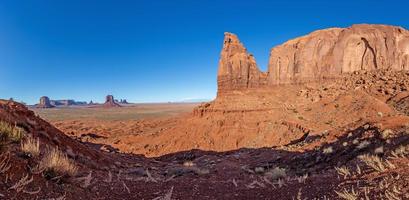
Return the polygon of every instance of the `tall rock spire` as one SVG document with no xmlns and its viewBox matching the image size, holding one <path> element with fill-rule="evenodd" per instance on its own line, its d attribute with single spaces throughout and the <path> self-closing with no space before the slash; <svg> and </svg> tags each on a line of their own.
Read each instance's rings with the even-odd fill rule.
<svg viewBox="0 0 409 200">
<path fill-rule="evenodd" d="M 253 55 L 249 54 L 246 49 L 235 34 L 230 33 L 226 32 L 225 34 L 223 46 L 219 63 L 218 76 L 218 93 L 228 90 L 235 89 L 240 89 L 252 87 L 260 85 L 260 78 L 262 74 L 258 68 L 255 60 Z"/>
</svg>

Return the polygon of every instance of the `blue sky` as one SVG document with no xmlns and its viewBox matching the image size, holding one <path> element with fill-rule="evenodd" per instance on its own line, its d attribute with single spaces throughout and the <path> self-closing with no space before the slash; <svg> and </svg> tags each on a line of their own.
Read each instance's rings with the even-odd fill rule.
<svg viewBox="0 0 409 200">
<path fill-rule="evenodd" d="M 222 45 L 223 35 L 226 31 L 236 33 L 250 52 L 254 54 L 260 68 L 266 70 L 270 48 L 295 37 L 304 35 L 314 30 L 331 27 L 345 27 L 358 23 L 391 24 L 409 28 L 408 2 L 391 0 L 352 1 L 271 1 L 249 0 L 245 1 L 199 0 L 184 1 L 180 0 L 158 1 L 151 0 L 117 1 L 97 0 L 93 1 L 81 0 L 24 0 L 14 1 L 0 0 L 0 98 L 14 98 L 31 104 L 37 102 L 40 96 L 46 95 L 53 99 L 67 99 L 103 101 L 105 95 L 112 94 L 118 98 L 125 98 L 132 102 L 158 102 L 177 101 L 194 98 L 213 98 L 216 94 L 216 78 L 219 55 Z"/>
</svg>

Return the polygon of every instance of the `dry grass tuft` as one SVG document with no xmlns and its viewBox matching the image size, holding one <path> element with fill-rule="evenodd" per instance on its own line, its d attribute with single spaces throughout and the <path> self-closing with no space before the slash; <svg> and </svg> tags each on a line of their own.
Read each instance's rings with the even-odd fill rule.
<svg viewBox="0 0 409 200">
<path fill-rule="evenodd" d="M 368 166 L 373 169 L 379 172 L 383 172 L 385 171 L 389 168 L 391 168 L 392 169 L 396 167 L 389 161 L 387 160 L 382 160 L 380 157 L 366 154 L 364 155 L 358 156 L 358 158 L 362 161 Z"/>
<path fill-rule="evenodd" d="M 166 193 L 164 196 L 157 197 L 152 200 L 170 200 L 172 199 L 173 189 L 173 185 Z"/>
<path fill-rule="evenodd" d="M 356 174 L 361 175 L 362 171 L 359 165 L 357 163 L 356 168 Z"/>
<path fill-rule="evenodd" d="M 77 170 L 75 163 L 68 158 L 67 155 L 62 152 L 57 148 L 50 148 L 46 153 L 40 164 L 40 168 L 43 169 L 47 170 L 49 172 L 54 175 L 66 175 L 73 176 L 76 174 Z"/>
<path fill-rule="evenodd" d="M 0 136 L 2 141 L 10 140 L 14 142 L 16 142 L 20 141 L 23 137 L 25 133 L 26 132 L 22 129 L 16 126 L 13 126 L 6 122 L 2 121 L 0 121 Z"/>
<path fill-rule="evenodd" d="M 391 158 L 397 159 L 400 158 L 405 158 L 408 153 L 409 155 L 409 145 L 407 146 L 401 146 L 403 145 L 400 146 L 393 151 L 391 153 Z"/>
<path fill-rule="evenodd" d="M 21 144 L 21 149 L 25 154 L 36 157 L 39 156 L 40 152 L 40 147 L 39 138 L 35 139 L 31 137 L 27 137 Z"/>
<path fill-rule="evenodd" d="M 359 193 L 353 190 L 355 189 L 351 188 L 351 191 L 349 191 L 346 189 L 345 189 L 342 191 L 335 191 L 335 192 L 338 196 L 339 197 L 342 199 L 349 200 L 357 200 L 359 195 Z"/>
<path fill-rule="evenodd" d="M 285 180 L 281 179 L 278 179 L 276 183 L 280 189 L 281 188 L 284 186 L 286 186 Z"/>
<path fill-rule="evenodd" d="M 385 130 L 381 132 L 381 136 L 383 139 L 387 139 L 388 138 L 392 135 L 393 135 L 393 131 L 390 129 L 385 129 Z"/>
<path fill-rule="evenodd" d="M 377 147 L 374 151 L 375 154 L 383 154 L 384 152 L 383 146 L 379 146 L 381 147 Z"/>
<path fill-rule="evenodd" d="M 387 200 L 398 200 L 402 199 L 400 197 L 402 193 L 401 189 L 399 187 L 393 186 L 393 188 L 389 190 L 386 190 L 385 192 L 385 196 Z"/>
<path fill-rule="evenodd" d="M 349 176 L 351 175 L 350 170 L 345 166 L 341 166 L 343 167 L 335 167 L 335 169 L 339 175 L 343 176 L 344 180 L 345 179 Z"/>
<path fill-rule="evenodd" d="M 305 183 L 308 177 L 308 174 L 304 174 L 303 176 L 300 176 L 296 178 L 298 182 L 299 183 Z"/>
<path fill-rule="evenodd" d="M 3 155 L 2 156 L 2 157 L 0 161 L 0 174 L 2 174 L 6 172 L 11 168 L 10 160 L 10 156 L 9 154 L 5 154 Z"/>
<path fill-rule="evenodd" d="M 85 182 L 81 185 L 81 187 L 86 188 L 88 188 L 91 184 L 93 178 L 92 177 L 92 171 L 90 171 L 88 175 L 84 177 L 79 178 L 76 180 L 83 181 Z"/>
<path fill-rule="evenodd" d="M 26 185 L 27 185 L 33 181 L 33 177 L 29 178 L 29 177 L 28 173 L 27 175 L 22 177 L 16 184 L 9 188 L 10 190 L 12 189 L 16 190 L 17 193 L 22 191 Z"/>
</svg>

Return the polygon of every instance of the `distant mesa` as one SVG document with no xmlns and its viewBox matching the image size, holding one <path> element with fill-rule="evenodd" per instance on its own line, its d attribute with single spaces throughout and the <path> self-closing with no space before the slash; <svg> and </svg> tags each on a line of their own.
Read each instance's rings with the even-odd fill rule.
<svg viewBox="0 0 409 200">
<path fill-rule="evenodd" d="M 106 98 L 105 103 L 101 104 L 93 101 L 92 100 L 88 103 L 85 101 L 76 101 L 71 99 L 61 100 L 51 100 L 49 97 L 45 96 L 41 97 L 39 103 L 34 105 L 37 108 L 50 108 L 59 107 L 80 106 L 87 106 L 108 107 L 121 107 L 121 105 L 129 104 L 126 99 L 122 99 L 118 100 L 114 99 L 113 95 L 107 95 Z"/>
<path fill-rule="evenodd" d="M 119 100 L 115 99 L 115 102 L 121 104 L 129 104 L 126 99 L 121 99 Z"/>
<path fill-rule="evenodd" d="M 87 102 L 80 101 L 70 100 L 50 100 L 50 103 L 55 106 L 65 106 L 82 105 L 87 105 Z"/>
<path fill-rule="evenodd" d="M 114 95 L 107 95 L 106 98 L 106 100 L 104 104 L 103 103 L 103 107 L 120 107 L 122 106 L 118 104 L 115 100 L 113 96 Z"/>
<path fill-rule="evenodd" d="M 38 103 L 36 106 L 38 108 L 52 108 L 56 106 L 52 105 L 50 99 L 46 96 L 42 96 L 40 99 L 39 105 Z"/>
<path fill-rule="evenodd" d="M 52 100 L 48 97 L 46 96 L 42 96 L 39 103 L 34 106 L 37 108 L 50 108 L 57 107 L 72 106 L 76 106 L 87 105 L 87 102 L 83 101 L 77 101 L 69 99 L 67 100 Z"/>
<path fill-rule="evenodd" d="M 122 104 L 129 104 L 126 99 L 120 99 L 119 103 Z"/>
</svg>

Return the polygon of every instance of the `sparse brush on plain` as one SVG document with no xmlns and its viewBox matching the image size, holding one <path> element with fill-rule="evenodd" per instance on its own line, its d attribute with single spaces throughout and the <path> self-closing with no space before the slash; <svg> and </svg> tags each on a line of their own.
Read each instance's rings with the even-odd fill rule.
<svg viewBox="0 0 409 200">
<path fill-rule="evenodd" d="M 47 173 L 51 176 L 60 176 L 67 175 L 72 176 L 76 174 L 77 170 L 75 163 L 68 158 L 67 155 L 62 152 L 57 148 L 50 148 L 45 154 L 45 155 L 40 164 L 40 169 L 45 169 Z"/>
<path fill-rule="evenodd" d="M 24 130 L 16 126 L 14 126 L 6 122 L 2 121 L 0 121 L 0 133 L 1 141 L 5 141 L 10 140 L 14 142 L 18 142 L 19 141 L 23 138 L 24 134 Z"/>
<path fill-rule="evenodd" d="M 35 157 L 39 156 L 40 152 L 40 147 L 39 138 L 35 139 L 32 137 L 27 137 L 23 142 L 22 140 L 21 146 L 21 150 L 26 154 L 30 156 L 34 156 Z"/>
</svg>

